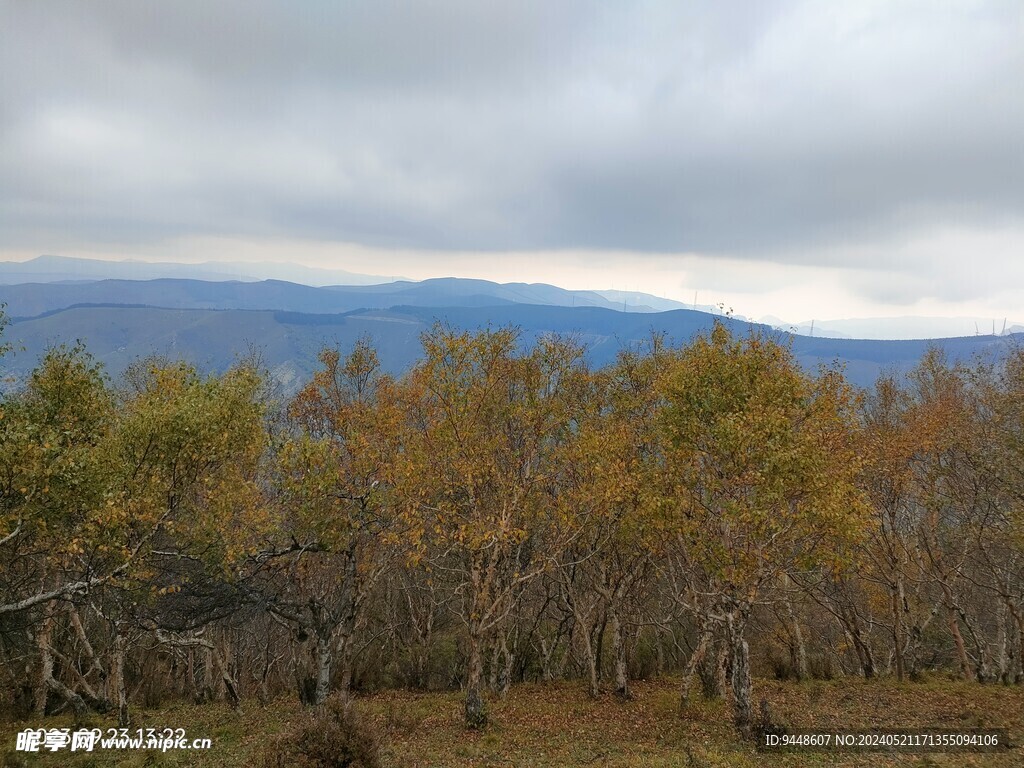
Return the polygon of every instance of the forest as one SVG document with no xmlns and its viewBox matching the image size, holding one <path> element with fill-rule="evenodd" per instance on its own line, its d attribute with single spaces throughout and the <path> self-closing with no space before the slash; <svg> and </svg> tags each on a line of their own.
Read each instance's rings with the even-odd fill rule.
<svg viewBox="0 0 1024 768">
<path fill-rule="evenodd" d="M 318 372 L 294 398 L 282 398 L 254 354 L 223 374 L 205 375 L 179 361 L 141 360 L 112 382 L 81 344 L 51 348 L 27 380 L 6 385 L 0 406 L 0 708 L 37 723 L 55 713 L 106 713 L 126 725 L 140 708 L 168 699 L 241 703 L 287 696 L 312 706 L 386 689 L 460 692 L 466 728 L 487 727 L 492 703 L 516 694 L 515 684 L 577 681 L 581 698 L 611 693 L 627 701 L 637 680 L 674 675 L 681 718 L 696 698 L 725 698 L 738 732 L 751 733 L 768 716 L 758 700 L 759 679 L 891 678 L 912 683 L 940 673 L 982 685 L 1021 685 L 1024 674 L 1024 350 L 1010 349 L 1003 359 L 953 365 L 933 349 L 908 377 L 883 377 L 867 392 L 849 385 L 839 365 L 809 374 L 797 365 L 785 338 L 755 331 L 740 336 L 721 325 L 681 346 L 656 336 L 603 369 L 590 370 L 572 337 L 546 337 L 526 348 L 513 327 L 464 332 L 438 325 L 423 335 L 420 361 L 402 378 L 383 375 L 371 342 L 321 352 Z"/>
</svg>

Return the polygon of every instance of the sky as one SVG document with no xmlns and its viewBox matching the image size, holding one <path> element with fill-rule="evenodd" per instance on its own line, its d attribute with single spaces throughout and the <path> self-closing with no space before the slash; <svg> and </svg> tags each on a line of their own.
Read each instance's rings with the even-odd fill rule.
<svg viewBox="0 0 1024 768">
<path fill-rule="evenodd" d="M 873 1 L 855 2 L 493 2 L 470 0 L 303 2 L 181 0 L 171 3 L 0 0 L 0 260 L 24 260 L 40 254 L 181 261 L 282 261 L 417 279 L 447 275 L 557 284 L 569 288 L 639 290 L 687 302 L 725 305 L 748 317 L 774 316 L 788 320 L 939 315 L 1024 319 L 1024 2 Z"/>
</svg>

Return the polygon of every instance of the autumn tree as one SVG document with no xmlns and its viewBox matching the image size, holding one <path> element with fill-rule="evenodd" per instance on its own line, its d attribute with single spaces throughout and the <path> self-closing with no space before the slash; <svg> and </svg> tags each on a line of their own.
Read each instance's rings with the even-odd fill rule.
<svg viewBox="0 0 1024 768">
<path fill-rule="evenodd" d="M 976 381 L 987 423 L 979 460 L 988 477 L 995 481 L 995 490 L 981 511 L 975 528 L 976 546 L 972 548 L 972 562 L 984 576 L 983 583 L 987 593 L 996 598 L 996 624 L 998 636 L 996 654 L 996 678 L 1005 683 L 1024 681 L 1024 349 L 1014 348 L 1000 366 L 984 366 L 977 372 Z M 1016 645 L 1010 639 L 1015 631 Z"/>
<path fill-rule="evenodd" d="M 929 587 L 929 565 L 922 537 L 926 506 L 917 481 L 916 466 L 926 457 L 939 421 L 929 417 L 905 384 L 890 376 L 879 378 L 864 405 L 864 428 L 861 441 L 862 454 L 865 458 L 864 487 L 869 496 L 873 512 L 868 541 L 854 566 L 857 571 L 847 574 L 842 583 L 826 590 L 825 599 L 851 640 L 865 678 L 874 676 L 877 665 L 866 626 L 888 624 L 896 676 L 900 680 L 917 674 L 918 653 L 925 631 L 937 612 Z M 887 609 L 876 619 L 872 617 L 872 584 L 882 589 L 881 600 Z"/>
<path fill-rule="evenodd" d="M 89 601 L 108 629 L 112 651 L 107 674 L 122 724 L 129 718 L 124 665 L 133 645 L 147 637 L 171 648 L 199 648 L 207 658 L 206 670 L 216 669 L 234 702 L 239 702 L 238 688 L 220 652 L 202 634 L 207 623 L 238 608 L 234 598 L 223 599 L 231 587 L 210 589 L 211 585 L 227 585 L 251 538 L 262 528 L 256 470 L 264 446 L 258 375 L 243 367 L 219 376 L 202 377 L 186 364 L 173 363 L 149 366 L 133 387 L 119 394 L 116 419 L 102 450 L 110 470 L 104 500 L 93 526 L 82 528 L 88 537 L 102 540 L 109 555 L 124 564 L 100 585 L 102 599 Z M 217 592 L 223 598 L 217 603 L 210 599 Z"/>
<path fill-rule="evenodd" d="M 396 408 L 393 382 L 381 373 L 378 357 L 367 341 L 360 341 L 345 359 L 336 349 L 325 349 L 320 355 L 322 367 L 292 401 L 289 412 L 297 430 L 280 447 L 277 471 L 276 547 L 257 554 L 257 561 L 272 563 L 280 586 L 266 605 L 270 613 L 292 626 L 297 634 L 311 637 L 315 670 L 304 696 L 311 703 L 322 704 L 328 695 L 335 660 L 340 661 L 339 683 L 342 694 L 348 696 L 357 634 L 365 622 L 365 608 L 379 579 L 401 550 L 402 527 L 393 489 L 393 462 L 398 446 L 400 414 Z"/>
<path fill-rule="evenodd" d="M 661 385 L 666 403 L 662 425 L 669 443 L 667 462 L 675 484 L 664 505 L 666 531 L 672 535 L 688 578 L 681 586 L 678 598 L 707 632 L 713 622 L 724 627 L 731 655 L 731 683 L 735 721 L 742 730 L 753 724 L 749 648 L 745 633 L 754 606 L 788 568 L 814 566 L 828 560 L 838 541 L 861 535 L 867 509 L 856 484 L 859 465 L 850 440 L 855 427 L 854 396 L 839 373 L 829 370 L 814 380 L 801 371 L 788 348 L 754 331 L 746 338 L 736 338 L 718 322 L 710 334 L 696 338 L 667 369 Z"/>
<path fill-rule="evenodd" d="M 110 426 L 112 400 L 100 369 L 80 348 L 60 348 L 51 350 L 29 378 L 26 388 L 5 398 L 0 410 L 0 457 L 3 486 L 0 546 L 11 560 L 4 572 L 6 579 L 0 614 L 28 609 L 58 597 L 80 593 L 110 575 L 79 554 L 82 526 L 95 518 L 97 508 L 101 508 L 107 477 L 99 448 Z M 23 559 L 19 556 L 25 547 L 41 556 Z"/>
<path fill-rule="evenodd" d="M 42 713 L 48 694 L 56 694 L 82 708 L 84 703 L 54 675 L 52 635 L 62 601 L 77 597 L 122 574 L 134 559 L 136 552 L 111 549 L 103 534 L 111 483 L 111 468 L 103 452 L 113 419 L 112 398 L 99 367 L 80 347 L 52 349 L 30 376 L 25 388 L 6 397 L 0 407 L 0 562 L 0 621 L 28 621 L 36 648 L 38 666 L 34 673 L 34 708 Z"/>
<path fill-rule="evenodd" d="M 940 350 L 930 349 L 908 377 L 907 392 L 911 402 L 905 417 L 907 432 L 913 447 L 907 462 L 911 484 L 911 506 L 923 577 L 933 590 L 936 607 L 940 607 L 954 650 L 956 662 L 963 677 L 984 680 L 990 676 L 990 658 L 982 602 L 977 599 L 977 577 L 969 568 L 975 552 L 978 528 L 995 498 L 995 476 L 986 465 L 986 444 L 992 441 L 985 433 L 988 418 L 984 416 L 980 390 L 972 380 L 972 375 L 965 365 L 950 365 Z"/>
<path fill-rule="evenodd" d="M 402 479 L 405 497 L 424 534 L 424 565 L 450 580 L 457 597 L 452 604 L 466 627 L 467 643 L 465 719 L 470 727 L 480 727 L 488 720 L 481 690 L 485 643 L 501 629 L 526 585 L 551 565 L 561 528 L 552 511 L 553 452 L 568 424 L 559 384 L 571 374 L 580 354 L 574 345 L 553 338 L 539 339 L 528 352 L 517 350 L 518 334 L 510 328 L 468 333 L 437 326 L 422 337 L 425 357 L 410 375 L 407 393 L 407 432 L 404 443 Z"/>
<path fill-rule="evenodd" d="M 582 652 L 591 695 L 598 695 L 603 628 L 611 626 L 615 692 L 623 698 L 629 698 L 628 650 L 636 636 L 635 626 L 642 611 L 640 596 L 649 583 L 660 545 L 660 533 L 650 520 L 656 501 L 661 452 L 660 435 L 657 426 L 658 398 L 655 383 L 668 354 L 661 339 L 655 338 L 647 355 L 634 349 L 621 352 L 615 365 L 589 376 L 587 388 L 573 398 L 575 430 L 561 447 L 561 462 L 559 503 L 563 517 L 575 530 L 571 545 L 565 549 L 560 570 L 563 598 L 574 620 L 575 635 Z"/>
</svg>

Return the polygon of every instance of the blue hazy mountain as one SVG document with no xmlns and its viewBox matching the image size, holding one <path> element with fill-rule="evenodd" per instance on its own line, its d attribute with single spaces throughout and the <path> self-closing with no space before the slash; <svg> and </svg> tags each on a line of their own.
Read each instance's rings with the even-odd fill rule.
<svg viewBox="0 0 1024 768">
<path fill-rule="evenodd" d="M 177 278 L 219 281 L 239 280 L 252 282 L 267 279 L 284 279 L 311 285 L 342 284 L 357 285 L 391 282 L 393 277 L 360 274 L 338 269 L 324 269 L 284 263 L 252 262 L 231 262 L 179 263 L 135 261 L 131 260 L 117 261 L 48 255 L 43 255 L 23 262 L 0 262 L 0 285 L 35 283 L 78 282 L 110 279 L 133 280 L 149 280 L 163 278 Z"/>
<path fill-rule="evenodd" d="M 376 285 L 316 287 L 277 280 L 250 282 L 165 278 L 150 280 L 126 280 L 108 279 L 83 282 L 53 282 L 0 285 L 0 303 L 6 303 L 8 315 L 25 318 L 78 305 L 130 304 L 179 309 L 268 309 L 317 313 L 336 313 L 368 308 L 386 308 L 399 305 L 436 307 L 451 306 L 495 306 L 517 304 L 581 307 L 590 306 L 638 312 L 654 312 L 652 305 L 679 306 L 676 302 L 636 293 L 607 298 L 596 291 L 571 291 L 547 284 L 499 283 L 482 280 L 455 278 L 436 278 L 417 282 L 399 281 Z"/>
<path fill-rule="evenodd" d="M 48 346 L 81 340 L 113 377 L 136 359 L 154 355 L 188 360 L 203 370 L 220 371 L 254 350 L 287 392 L 296 389 L 315 370 L 317 353 L 326 345 L 348 349 L 357 338 L 368 337 L 378 348 L 385 369 L 399 375 L 420 356 L 419 335 L 437 321 L 465 329 L 511 325 L 521 329 L 524 344 L 547 332 L 571 335 L 585 346 L 590 363 L 599 366 L 613 361 L 620 350 L 640 345 L 654 333 L 663 333 L 672 341 L 683 342 L 711 328 L 716 318 L 708 313 L 683 309 L 654 313 L 621 312 L 603 307 L 520 304 L 508 302 L 486 306 L 394 306 L 331 312 L 261 309 L 170 308 L 108 304 L 55 309 L 33 317 L 17 317 L 5 335 L 22 350 L 0 360 L 0 372 L 15 380 L 28 373 Z M 1020 343 L 1022 336 L 978 336 L 930 341 L 890 341 L 814 338 L 788 335 L 761 325 L 761 329 L 791 343 L 798 361 L 809 370 L 838 361 L 845 365 L 849 378 L 858 385 L 869 386 L 882 371 L 901 373 L 914 366 L 931 343 L 944 348 L 952 361 L 1001 355 L 1010 345 Z M 718 318 L 739 333 L 747 332 L 752 324 L 731 318 Z M 475 303 L 480 295 L 467 289 L 466 298 Z"/>
</svg>

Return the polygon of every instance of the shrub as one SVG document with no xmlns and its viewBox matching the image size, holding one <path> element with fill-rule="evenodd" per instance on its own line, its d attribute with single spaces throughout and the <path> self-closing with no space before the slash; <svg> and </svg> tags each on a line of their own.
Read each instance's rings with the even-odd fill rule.
<svg viewBox="0 0 1024 768">
<path fill-rule="evenodd" d="M 370 723 L 360 715 L 354 706 L 339 697 L 332 697 L 325 704 L 310 711 L 272 743 L 266 752 L 263 763 L 266 768 L 372 768 L 377 768 L 380 764 L 378 736 Z"/>
</svg>

